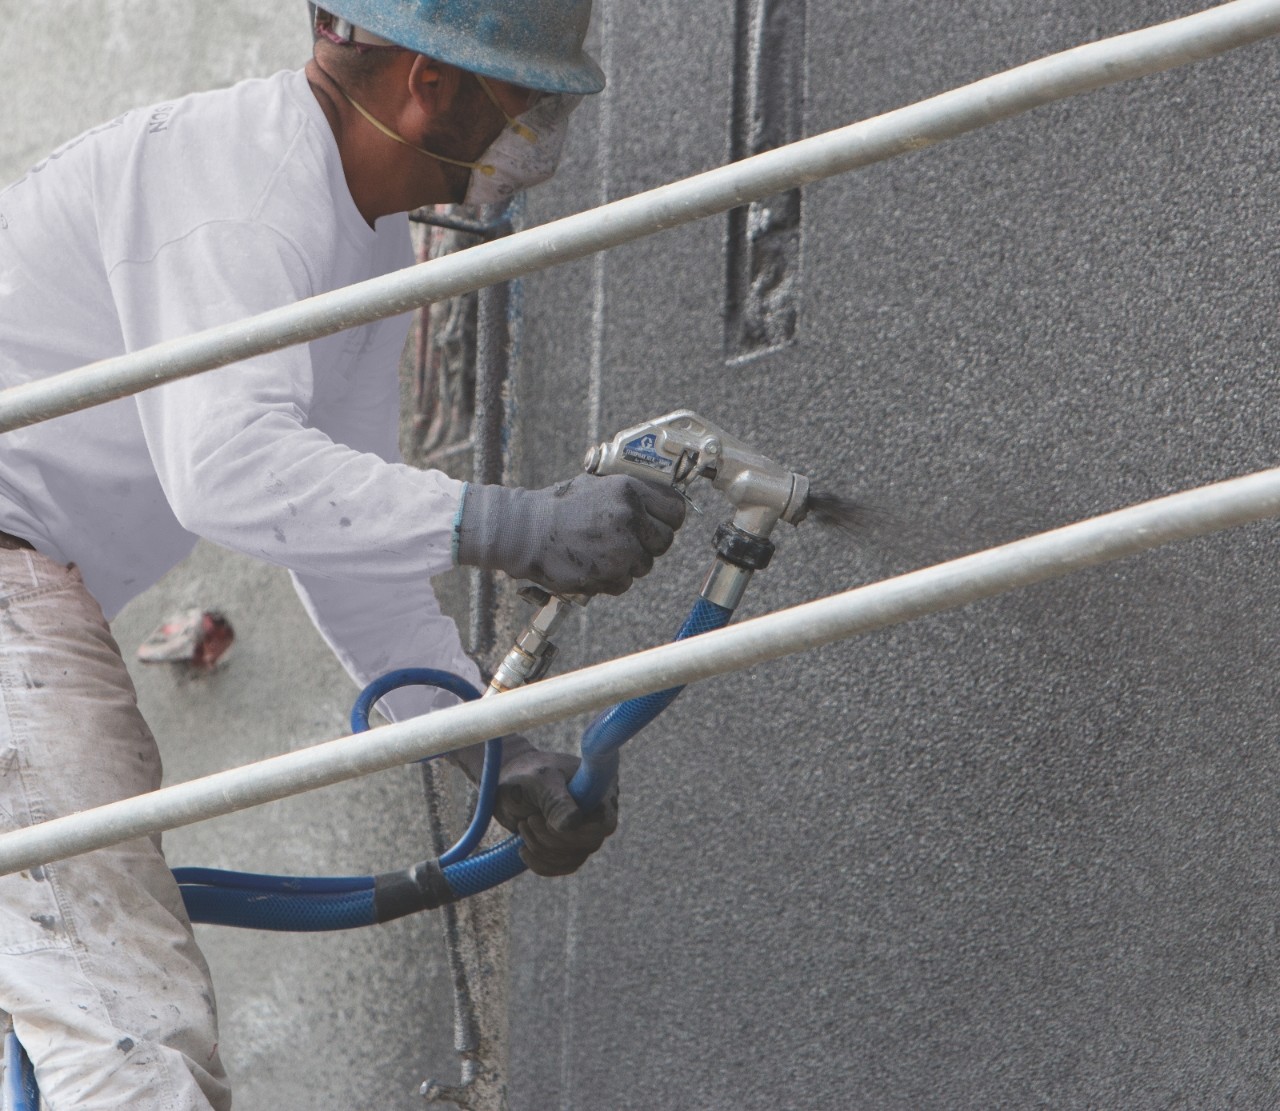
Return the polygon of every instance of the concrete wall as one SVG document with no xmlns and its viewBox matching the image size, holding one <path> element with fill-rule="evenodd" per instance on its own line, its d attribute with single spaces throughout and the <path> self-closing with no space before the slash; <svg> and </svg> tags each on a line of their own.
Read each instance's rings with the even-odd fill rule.
<svg viewBox="0 0 1280 1111">
<path fill-rule="evenodd" d="M 1275 528 L 1268 524 L 1185 545 L 691 690 L 623 759 L 623 830 L 578 881 L 520 886 L 515 905 L 514 1108 L 711 1109 L 1272 1106 L 1280 1093 L 1274 928 L 1277 912 Z M 1048 109 L 805 193 L 796 343 L 744 363 L 725 360 L 727 221 L 711 220 L 530 281 L 520 398 L 523 482 L 570 474 L 591 438 L 679 406 L 691 406 L 823 484 L 887 504 L 904 524 L 858 547 L 806 527 L 789 536 L 744 606 L 756 614 L 948 555 L 1188 486 L 1273 465 L 1276 402 L 1277 68 L 1274 44 Z M 1012 4 L 988 0 L 808 0 L 806 131 L 811 134 L 927 96 L 1039 55 L 1199 9 L 1197 0 Z M 535 222 L 722 163 L 732 149 L 735 5 L 597 4 L 611 89 L 582 110 L 568 168 L 557 188 L 531 195 Z M 601 658 L 670 637 L 698 586 L 716 513 L 687 526 L 674 556 L 623 600 L 593 604 L 581 657 Z"/>
</svg>

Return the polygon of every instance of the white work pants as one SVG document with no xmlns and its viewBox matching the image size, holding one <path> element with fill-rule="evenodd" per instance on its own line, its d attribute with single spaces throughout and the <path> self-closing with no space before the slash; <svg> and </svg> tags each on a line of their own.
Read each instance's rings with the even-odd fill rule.
<svg viewBox="0 0 1280 1111">
<path fill-rule="evenodd" d="M 34 1062 L 45 1106 L 52 1111 L 225 1111 L 231 1101 L 217 1049 L 216 1012 L 209 975 L 156 835 L 0 879 L 0 1009 L 12 1016 L 16 1033 Z M 158 747 L 137 708 L 134 688 L 102 613 L 75 572 L 33 552 L 0 550 L 0 830 L 13 829 L 153 790 L 161 781 Z"/>
</svg>

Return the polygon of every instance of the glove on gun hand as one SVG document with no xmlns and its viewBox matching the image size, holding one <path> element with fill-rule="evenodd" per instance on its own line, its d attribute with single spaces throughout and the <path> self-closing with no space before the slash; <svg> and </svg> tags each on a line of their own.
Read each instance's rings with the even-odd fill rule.
<svg viewBox="0 0 1280 1111">
<path fill-rule="evenodd" d="M 618 788 L 616 779 L 604 801 L 588 814 L 583 814 L 566 788 L 581 762 L 578 757 L 538 749 L 519 734 L 506 737 L 494 817 L 506 828 L 526 841 L 520 857 L 533 873 L 548 877 L 573 874 L 618 827 Z M 452 759 L 474 783 L 478 783 L 483 763 L 483 745 L 452 753 Z"/>
<path fill-rule="evenodd" d="M 673 488 L 656 486 L 630 477 L 581 475 L 568 482 L 536 491 L 491 485 L 467 484 L 456 528 L 457 563 L 489 570 L 500 570 L 516 579 L 528 579 L 557 594 L 621 594 L 652 568 L 655 557 L 666 552 L 685 517 L 685 501 Z"/>
</svg>

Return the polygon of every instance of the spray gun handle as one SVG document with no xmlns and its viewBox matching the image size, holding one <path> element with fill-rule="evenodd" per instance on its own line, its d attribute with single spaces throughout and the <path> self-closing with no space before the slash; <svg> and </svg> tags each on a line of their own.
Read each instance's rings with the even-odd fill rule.
<svg viewBox="0 0 1280 1111">
<path fill-rule="evenodd" d="M 779 519 L 799 525 L 808 510 L 809 480 L 772 461 L 691 410 L 679 410 L 617 433 L 614 439 L 591 449 L 585 458 L 585 470 L 594 475 L 626 475 L 662 485 L 677 485 L 704 477 L 735 506 L 734 525 L 754 535 L 766 537 Z"/>
</svg>

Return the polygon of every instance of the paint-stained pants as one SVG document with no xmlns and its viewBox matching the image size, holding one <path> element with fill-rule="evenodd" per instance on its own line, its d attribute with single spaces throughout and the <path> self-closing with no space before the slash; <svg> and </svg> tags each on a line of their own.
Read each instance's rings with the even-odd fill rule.
<svg viewBox="0 0 1280 1111">
<path fill-rule="evenodd" d="M 144 838 L 0 879 L 0 1009 L 12 1016 L 16 1032 L 35 1065 L 45 1107 L 53 1111 L 221 1111 L 231 1104 L 217 1048 L 216 1015 L 208 968 L 195 943 L 180 895 L 155 838 Z M 160 760 L 155 741 L 138 711 L 133 685 L 99 607 L 83 586 L 78 573 L 33 552 L 3 550 L 0 561 L 0 832 L 151 791 L 160 784 Z"/>
</svg>

